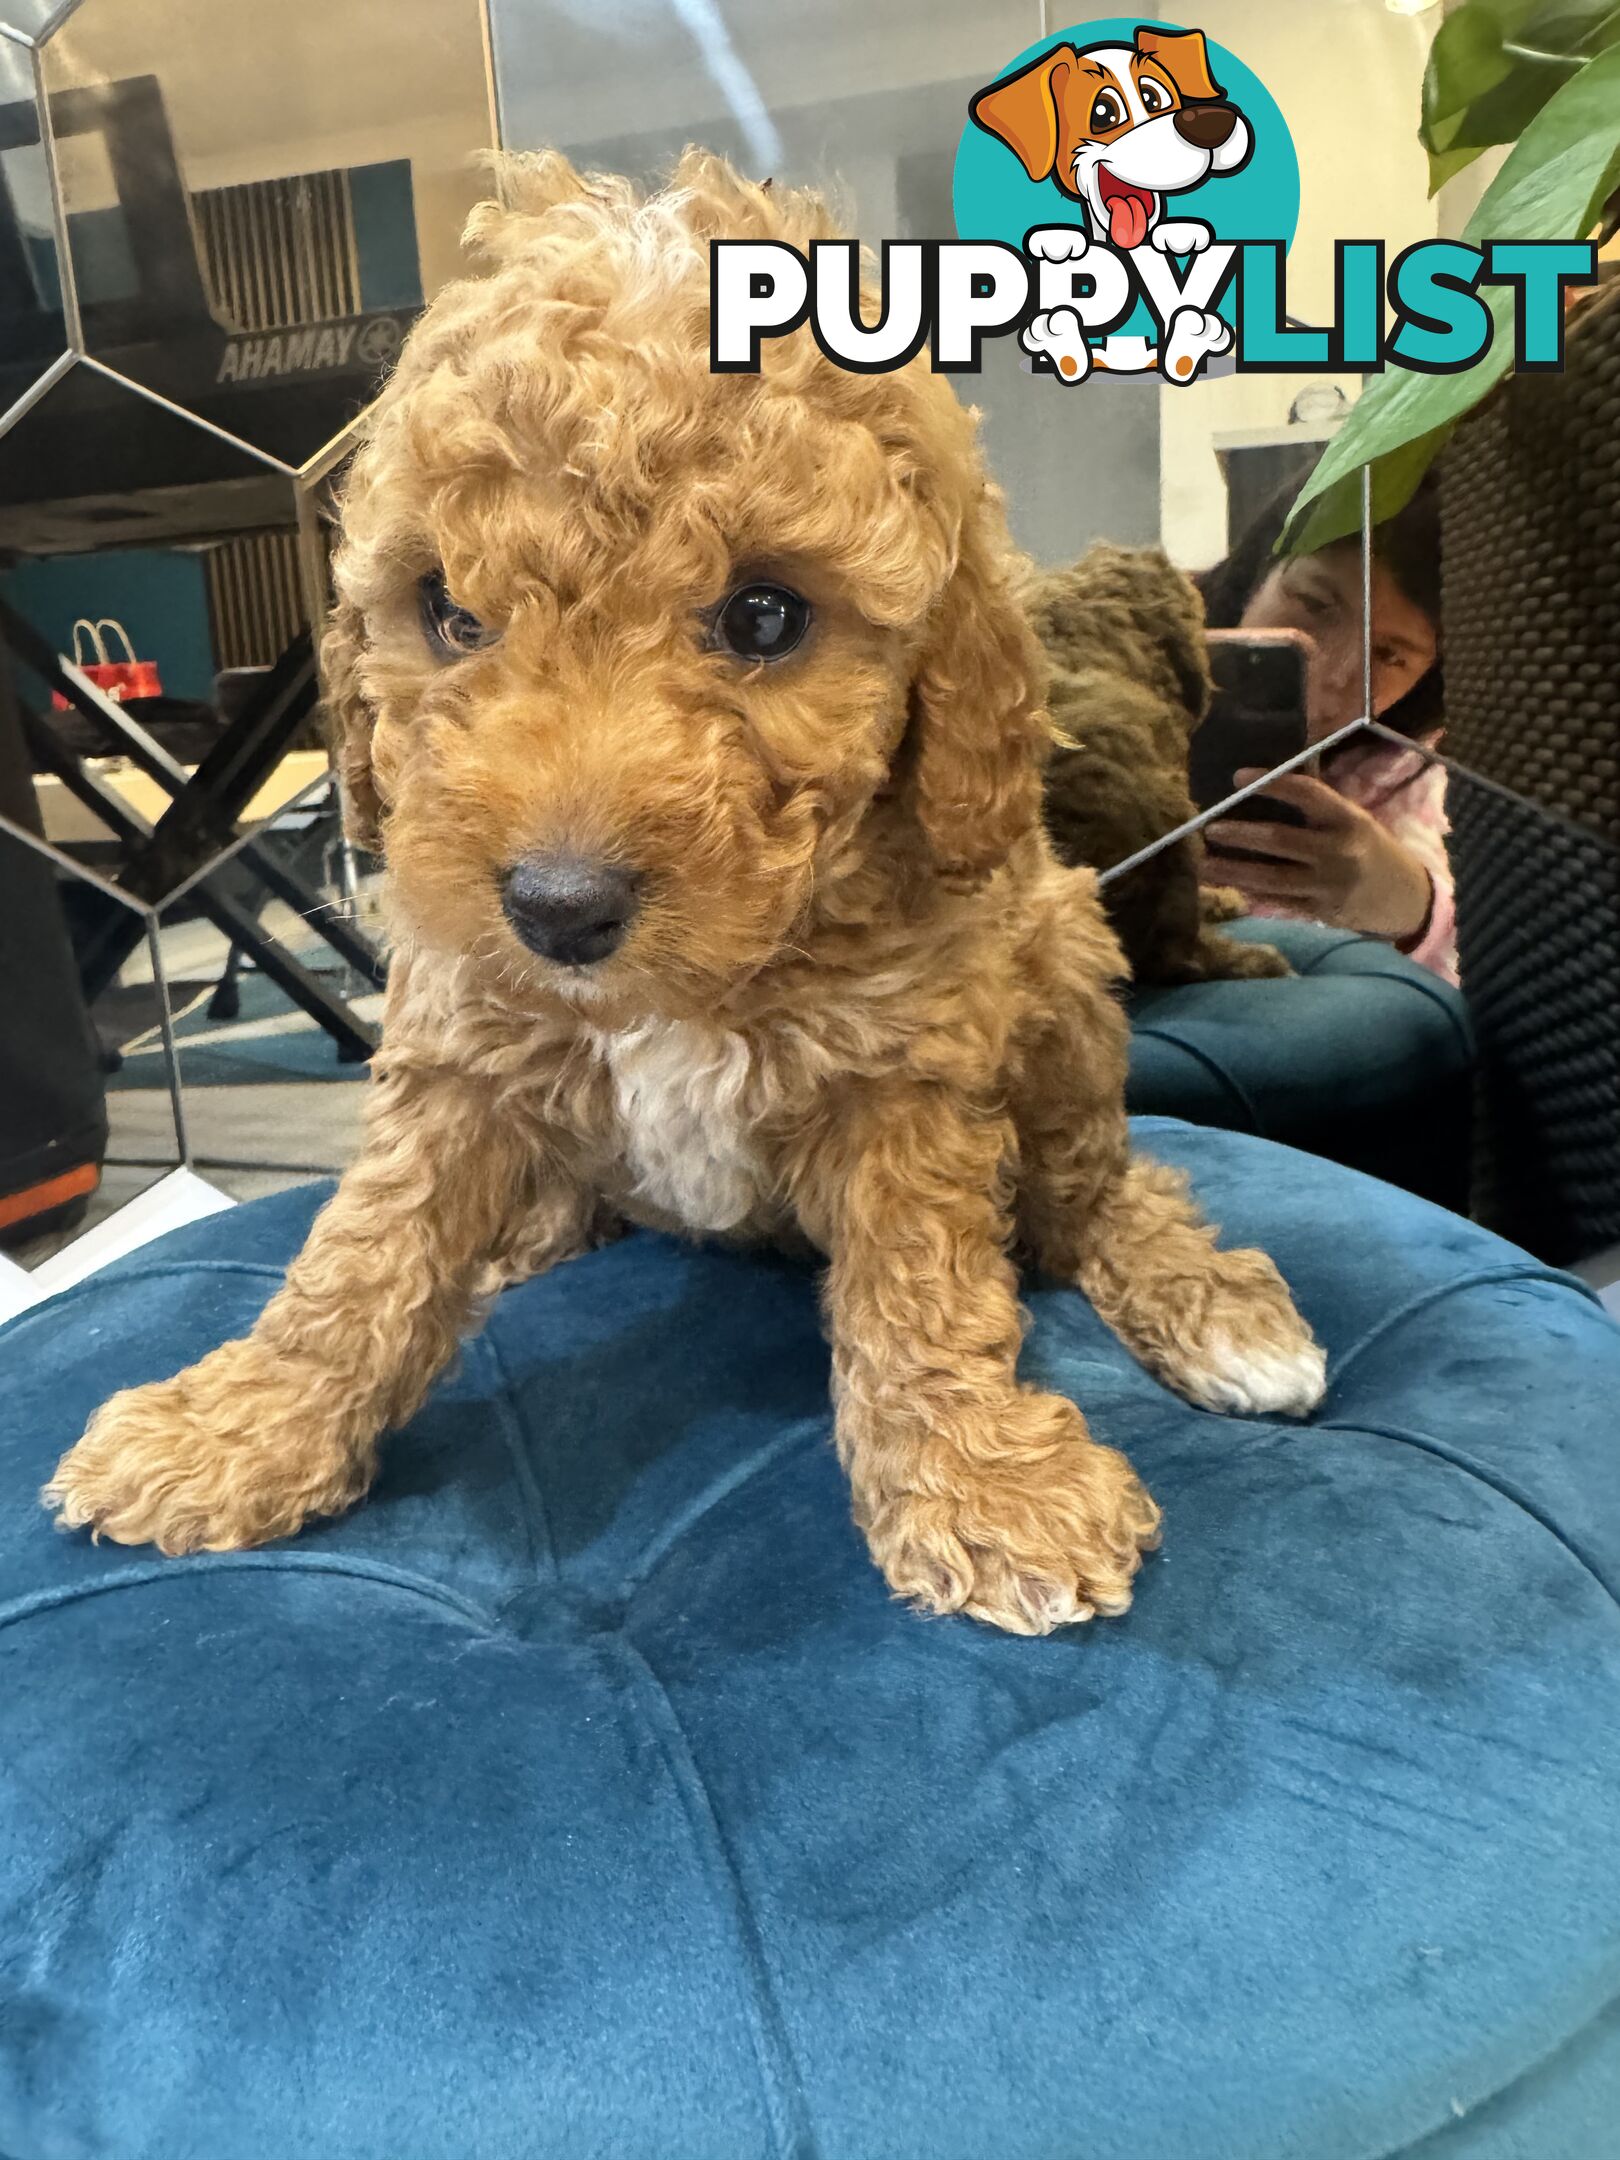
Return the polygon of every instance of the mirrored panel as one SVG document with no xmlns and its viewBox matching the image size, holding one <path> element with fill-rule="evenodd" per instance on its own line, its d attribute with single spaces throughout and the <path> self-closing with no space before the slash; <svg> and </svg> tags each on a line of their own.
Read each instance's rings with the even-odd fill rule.
<svg viewBox="0 0 1620 2160">
<path fill-rule="evenodd" d="M 203 1212 L 345 1166 L 356 1140 L 362 1081 L 376 1033 L 384 969 L 374 902 L 375 868 L 346 849 L 309 671 L 294 529 L 286 525 L 161 548 L 37 558 L 0 576 L 0 840 L 0 971 L 7 1011 L 0 1075 L 7 1116 L 0 1140 L 0 1315 L 67 1285 L 77 1273 Z M 55 666 L 55 646 L 78 644 L 84 668 Z"/>
<path fill-rule="evenodd" d="M 1133 1108 L 1255 1130 L 1352 1164 L 1462 1212 L 1470 1205 L 1474 1037 L 1459 976 L 1455 877 L 1448 844 L 1448 773 L 1435 754 L 1444 739 L 1439 495 L 1431 486 L 1394 525 L 1373 535 L 1371 708 L 1380 724 L 1368 729 L 1360 536 L 1297 559 L 1274 552 L 1302 473 L 1322 447 L 1284 405 L 1278 427 L 1220 445 L 1230 536 L 1218 561 L 1187 575 L 1159 554 L 1100 548 L 1035 583 L 1034 617 L 1053 661 L 1053 710 L 1061 738 L 1047 776 L 1047 825 L 1064 859 L 1094 866 L 1130 971 Z"/>
<path fill-rule="evenodd" d="M 874 246 L 882 239 L 938 239 L 953 234 L 953 180 L 970 98 L 1002 65 L 1042 38 L 1042 9 L 1032 0 L 950 1 L 921 15 L 908 0 L 845 1 L 795 13 L 755 0 L 699 8 L 658 0 L 601 8 L 579 0 L 492 0 L 491 18 L 504 143 L 513 149 L 559 146 L 582 166 L 657 180 L 689 142 L 720 152 L 752 176 L 820 186 L 831 192 L 847 230 Z M 986 438 L 1018 543 L 1040 560 L 1058 560 L 1103 533 L 1146 543 L 1158 537 L 1158 399 L 1152 382 L 1120 379 L 1090 383 L 1083 401 L 1032 397 L 1028 357 L 1009 339 L 986 343 L 981 373 L 961 386 L 984 413 Z"/>
<path fill-rule="evenodd" d="M 0 717 L 0 815 L 36 835 L 53 830 L 50 858 L 0 826 L 0 972 L 7 985 L 8 1025 L 0 1042 L 0 1086 L 9 1112 L 0 1145 L 0 1322 L 147 1241 L 236 1203 L 343 1170 L 357 1150 L 366 1063 L 342 1056 L 332 1037 L 214 917 L 220 897 L 241 910 L 272 949 L 369 1030 L 377 1025 L 382 993 L 322 938 L 318 926 L 340 912 L 359 927 L 370 924 L 372 878 L 346 876 L 331 798 L 319 789 L 254 819 L 252 843 L 206 882 L 152 916 L 125 909 L 133 935 L 115 977 L 92 999 L 81 976 L 93 906 L 116 891 L 86 860 L 106 837 L 53 801 L 49 774 L 36 774 L 37 811 L 19 790 L 15 732 Z M 289 905 L 266 882 L 265 867 L 306 887 L 300 906 Z M 264 792 L 267 803 L 290 778 L 284 772 Z"/>
<path fill-rule="evenodd" d="M 354 863 L 343 847 L 336 795 L 312 753 L 293 751 L 279 763 L 244 814 L 237 848 L 161 910 L 159 944 L 176 985 L 173 1035 L 192 1158 L 201 1173 L 239 1200 L 346 1167 L 358 1144 L 360 1107 L 382 1003 L 374 865 Z M 128 1044 L 116 1085 L 155 1121 L 165 1080 L 162 1039 L 149 1032 Z"/>
<path fill-rule="evenodd" d="M 1362 375 L 1330 369 L 1322 330 L 1339 316 L 1334 253 L 1353 199 L 1356 234 L 1382 238 L 1388 257 L 1440 230 L 1416 130 L 1431 25 L 1358 0 L 1273 11 L 1216 3 L 1197 17 L 1236 110 L 1257 127 L 1268 95 L 1292 131 L 1300 203 L 1278 320 L 1292 365 L 1238 372 L 1227 355 L 1158 392 L 1157 538 L 1162 555 L 1106 546 L 1043 565 L 1032 587 L 1033 615 L 1054 663 L 1053 710 L 1064 739 L 1048 774 L 1048 827 L 1064 858 L 1094 867 L 1131 973 L 1132 1108 L 1252 1129 L 1343 1160 L 1461 1210 L 1470 1204 L 1475 1043 L 1459 975 L 1443 742 L 1440 501 L 1433 485 L 1373 543 L 1371 646 L 1364 637 L 1363 551 L 1357 535 L 1296 561 L 1275 552 L 1294 497 L 1362 393 Z M 1326 50 L 1377 90 L 1374 117 L 1320 97 Z M 1221 190 L 1242 179 L 1208 183 L 1196 211 L 1221 225 Z"/>
<path fill-rule="evenodd" d="M 123 965 L 147 974 L 137 1025 L 158 1028 L 163 1005 L 151 977 L 150 913 L 136 893 L 117 883 L 114 832 L 61 784 L 71 772 L 88 805 L 111 793 L 121 760 L 74 756 L 61 729 L 72 708 L 55 709 L 50 674 L 56 665 L 55 638 L 45 639 L 14 605 L 21 597 L 15 564 L 0 577 L 0 973 L 5 1013 L 0 1049 L 0 1317 L 73 1280 L 72 1251 L 82 1234 L 150 1199 L 152 1190 L 184 1152 L 171 1086 L 156 1096 L 133 1161 L 115 1139 L 107 1088 L 118 1061 L 118 1036 L 134 1005 L 119 987 L 117 1015 L 95 997 L 86 978 L 97 942 L 116 954 L 105 980 L 111 986 Z M 107 739 L 85 746 L 106 753 Z"/>
<path fill-rule="evenodd" d="M 50 994 L 53 1032 L 28 1049 L 44 1115 L 78 1074 L 92 1103 L 105 1101 L 109 1132 L 93 1215 L 129 1194 L 135 1172 L 158 1176 L 167 1159 L 323 1167 L 293 1092 L 305 1081 L 364 1074 L 384 970 L 365 901 L 371 869 L 344 848 L 320 714 L 310 629 L 324 589 L 324 537 L 292 480 L 181 416 L 153 408 L 129 386 L 80 366 L 36 404 L 0 446 L 0 650 L 19 813 L 55 853 L 34 903 L 52 916 L 52 974 L 16 955 L 20 999 Z M 176 1089 L 202 1103 L 175 1131 Z M 31 1242 L 39 1259 L 51 1257 L 47 1224 Z"/>
<path fill-rule="evenodd" d="M 1307 917 L 1372 931 L 1359 896 L 1306 887 L 1291 869 L 1261 860 L 1270 842 L 1252 828 L 1300 811 L 1269 799 L 1232 800 L 1279 766 L 1298 767 L 1282 790 L 1304 799 L 1333 768 L 1343 782 L 1366 756 L 1354 737 L 1365 708 L 1361 545 L 1355 536 L 1305 563 L 1276 554 L 1292 502 L 1358 387 L 1334 379 L 1272 375 L 1264 383 L 1278 410 L 1275 425 L 1210 430 L 1206 487 L 1166 508 L 1164 548 L 1146 551 L 1104 544 L 1035 575 L 1030 606 L 1054 668 L 1053 709 L 1061 743 L 1048 777 L 1049 827 L 1064 858 L 1097 868 L 1136 980 L 1167 984 L 1284 973 L 1276 949 L 1241 949 L 1221 926 L 1246 898 L 1258 914 Z M 1418 598 L 1379 574 L 1372 712 L 1424 734 L 1423 698 L 1408 698 L 1436 662 L 1438 512 L 1432 493 L 1403 520 L 1403 569 Z M 1220 383 L 1164 393 L 1182 429 Z M 1426 885 L 1412 879 L 1413 924 L 1402 927 L 1385 907 L 1377 931 L 1405 935 L 1423 912 Z M 1223 804 L 1245 827 L 1182 831 Z M 1199 909 L 1198 881 L 1227 888 Z"/>
<path fill-rule="evenodd" d="M 460 224 L 484 185 L 473 160 L 490 145 L 491 119 L 478 0 L 380 0 L 334 9 L 315 0 L 228 18 L 205 0 L 86 0 L 46 45 L 45 74 L 87 349 L 113 368 L 297 467 L 362 409 L 422 303 L 453 270 Z"/>
<path fill-rule="evenodd" d="M 48 157 L 41 135 L 31 52 L 0 36 L 0 415 L 8 411 L 63 351 L 67 340 Z"/>
<path fill-rule="evenodd" d="M 0 978 L 5 982 L 7 1023 L 0 1035 L 0 1095 L 8 1111 L 0 1141 L 0 1322 L 76 1279 L 75 1250 L 82 1238 L 143 1201 L 180 1162 L 173 1093 L 166 1080 L 131 1127 L 119 1119 L 107 1091 L 119 1054 L 111 1032 L 91 1014 L 80 987 L 71 928 L 79 895 L 115 904 L 89 871 L 67 855 L 48 855 L 18 834 L 39 840 L 39 819 L 30 798 L 25 754 L 12 715 L 0 709 Z M 145 965 L 144 1018 L 159 1033 L 159 1001 L 147 961 L 136 960 L 123 1015 L 134 1011 L 133 974 Z M 126 909 L 137 951 L 145 952 L 146 918 Z"/>
<path fill-rule="evenodd" d="M 137 396 L 127 385 L 77 363 L 0 438 L 0 551 L 11 557 L 54 556 L 185 542 L 197 535 L 272 526 L 290 516 L 292 481 L 232 440 L 225 440 Z"/>
<path fill-rule="evenodd" d="M 0 9 L 0 24 L 28 39 L 39 39 L 54 21 L 61 19 L 71 8 L 72 0 L 5 0 Z"/>
</svg>

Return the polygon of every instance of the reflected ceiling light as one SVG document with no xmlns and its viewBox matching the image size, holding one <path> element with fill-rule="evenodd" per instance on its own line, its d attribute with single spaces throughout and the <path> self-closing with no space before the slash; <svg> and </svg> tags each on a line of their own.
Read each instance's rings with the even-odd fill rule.
<svg viewBox="0 0 1620 2160">
<path fill-rule="evenodd" d="M 671 10 L 681 20 L 697 44 L 707 73 L 722 93 L 742 133 L 755 169 L 771 174 L 784 162 L 783 144 L 755 80 L 733 44 L 717 0 L 670 0 Z"/>
<path fill-rule="evenodd" d="M 33 62 L 31 51 L 14 40 L 6 26 L 0 25 L 0 98 L 7 103 L 19 103 L 34 98 Z"/>
</svg>

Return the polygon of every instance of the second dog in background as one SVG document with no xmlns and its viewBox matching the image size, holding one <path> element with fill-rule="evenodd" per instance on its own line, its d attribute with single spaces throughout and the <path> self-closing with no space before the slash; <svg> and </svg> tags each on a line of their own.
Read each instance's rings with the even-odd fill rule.
<svg viewBox="0 0 1620 2160">
<path fill-rule="evenodd" d="M 1106 872 L 1194 816 L 1188 781 L 1188 741 L 1208 710 L 1212 690 L 1201 602 L 1193 586 L 1160 551 L 1100 545 L 1063 570 L 1032 573 L 1024 589 L 1026 607 L 1052 667 L 1049 705 L 1057 741 L 1045 774 L 1045 817 L 1054 850 L 1062 861 Z M 1276 948 L 1226 937 L 1215 925 L 1244 911 L 1240 897 L 1202 884 L 1204 851 L 1196 835 L 1165 846 L 1140 867 L 1101 887 L 1103 904 L 1137 983 L 1167 985 L 1208 980 L 1286 976 L 1292 969 Z"/>
</svg>

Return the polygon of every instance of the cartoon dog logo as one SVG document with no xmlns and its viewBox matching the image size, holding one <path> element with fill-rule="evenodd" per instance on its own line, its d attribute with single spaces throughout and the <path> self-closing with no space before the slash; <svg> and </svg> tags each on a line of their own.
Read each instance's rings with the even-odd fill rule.
<svg viewBox="0 0 1620 2160">
<path fill-rule="evenodd" d="M 1254 131 L 1211 74 L 1206 36 L 1200 31 L 1170 32 L 1143 26 L 1132 44 L 1056 45 L 1010 76 L 981 89 L 969 103 L 972 121 L 1012 149 L 1033 181 L 1052 180 L 1063 195 L 1084 207 L 1089 237 L 1126 256 L 1147 245 L 1166 255 L 1198 255 L 1214 236 L 1202 221 L 1166 217 L 1167 198 L 1243 169 L 1254 152 Z M 1111 337 L 1095 352 L 1076 353 L 1086 343 L 1072 310 L 1037 316 L 1021 335 L 1027 350 L 1048 353 L 1064 380 L 1080 380 L 1092 364 L 1130 373 L 1158 365 L 1175 381 L 1189 381 L 1207 357 L 1231 345 L 1231 331 L 1213 312 L 1186 308 L 1169 324 L 1162 356 L 1143 339 Z M 1072 227 L 1043 229 L 1029 235 L 1030 252 L 1053 259 L 1078 258 L 1086 245 Z"/>
</svg>

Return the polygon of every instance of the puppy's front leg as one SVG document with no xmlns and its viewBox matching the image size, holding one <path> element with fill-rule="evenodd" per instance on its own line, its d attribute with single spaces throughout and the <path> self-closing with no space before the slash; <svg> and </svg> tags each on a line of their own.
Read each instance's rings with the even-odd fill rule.
<svg viewBox="0 0 1620 2160">
<path fill-rule="evenodd" d="M 482 1267 L 507 1224 L 533 1205 L 548 1168 L 532 1134 L 498 1111 L 492 1094 L 460 1074 L 399 1070 L 376 1081 L 362 1151 L 253 1330 L 170 1379 L 117 1395 L 95 1414 L 81 1440 L 63 1457 L 42 1496 L 65 1528 L 85 1526 L 123 1543 L 152 1543 L 169 1553 L 247 1547 L 290 1534 L 309 1517 L 339 1512 L 363 1494 L 375 1472 L 379 1436 L 408 1418 L 453 1354 Z"/>
<path fill-rule="evenodd" d="M 951 1091 L 906 1083 L 876 1094 L 813 1137 L 802 1174 L 805 1221 L 832 1255 L 825 1295 L 834 1355 L 838 1447 L 873 1556 L 896 1592 L 935 1612 L 964 1611 L 1007 1630 L 1037 1635 L 1067 1622 L 1124 1611 L 1142 1551 L 1157 1541 L 1159 1512 L 1123 1457 L 1092 1442 L 1080 1411 L 1065 1398 L 1020 1384 L 1015 1373 L 1022 1331 L 1016 1277 L 1009 1255 L 1013 1129 L 1001 1115 L 975 1112 Z"/>
</svg>

